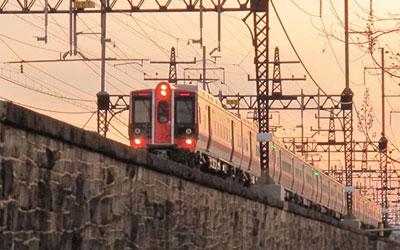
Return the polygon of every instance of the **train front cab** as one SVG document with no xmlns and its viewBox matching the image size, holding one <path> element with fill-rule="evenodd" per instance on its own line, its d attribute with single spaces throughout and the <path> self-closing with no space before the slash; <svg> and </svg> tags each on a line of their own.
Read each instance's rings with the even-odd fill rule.
<svg viewBox="0 0 400 250">
<path fill-rule="evenodd" d="M 140 90 L 131 92 L 129 126 L 129 135 L 131 146 L 135 148 L 153 148 L 157 149 L 180 148 L 185 149 L 191 152 L 195 151 L 197 139 L 197 123 L 195 99 L 196 97 L 195 92 L 183 90 L 173 89 L 167 82 L 162 82 L 157 85 L 155 89 Z"/>
</svg>

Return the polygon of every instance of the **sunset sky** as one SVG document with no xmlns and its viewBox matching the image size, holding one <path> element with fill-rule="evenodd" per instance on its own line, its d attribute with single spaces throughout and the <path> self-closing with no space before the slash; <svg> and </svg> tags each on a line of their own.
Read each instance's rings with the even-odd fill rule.
<svg viewBox="0 0 400 250">
<path fill-rule="evenodd" d="M 100 88 L 100 64 L 96 62 L 45 63 L 25 64 L 21 75 L 19 64 L 7 64 L 3 62 L 18 60 L 57 59 L 63 53 L 69 50 L 68 34 L 69 30 L 68 15 L 49 15 L 48 44 L 36 41 L 36 37 L 44 35 L 44 15 L 0 15 L 0 77 L 0 98 L 37 108 L 71 113 L 50 112 L 35 109 L 40 112 L 82 128 L 96 109 L 95 96 Z M 340 94 L 344 87 L 344 72 L 343 15 L 343 1 L 327 0 L 281 0 L 275 2 L 277 10 L 290 37 L 302 59 L 312 75 L 328 94 Z M 178 60 L 191 61 L 195 56 L 199 63 L 191 67 L 201 67 L 201 51 L 198 44 L 188 44 L 189 39 L 199 39 L 199 13 L 154 13 L 150 14 L 108 14 L 107 36 L 112 42 L 108 44 L 107 53 L 108 57 L 127 58 L 140 58 L 154 60 L 169 60 L 169 51 L 172 46 L 177 47 Z M 208 63 L 208 67 L 225 67 L 226 85 L 217 84 L 212 85 L 213 94 L 221 90 L 225 93 L 254 93 L 255 89 L 254 83 L 247 81 L 247 73 L 254 77 L 254 52 L 249 31 L 241 20 L 247 13 L 222 13 L 222 49 L 217 64 Z M 370 90 L 375 125 L 371 131 L 371 138 L 378 139 L 381 130 L 380 79 L 379 70 L 368 70 L 364 81 L 363 67 L 377 67 L 368 51 L 366 46 L 350 45 L 350 71 L 351 87 L 354 91 L 357 108 L 361 109 L 362 100 L 366 87 Z M 143 66 L 133 64 L 114 66 L 114 62 L 108 62 L 107 67 L 107 91 L 111 94 L 127 94 L 134 89 L 155 86 L 155 82 L 143 81 L 143 74 L 164 76 L 168 75 L 168 66 L 151 64 L 146 61 Z M 397 0 L 373 1 L 374 31 L 386 31 L 399 29 L 400 7 Z M 271 6 L 270 55 L 272 60 L 274 47 L 279 46 L 282 60 L 297 60 Z M 399 32 L 390 32 L 379 37 L 374 47 L 373 57 L 380 63 L 380 47 L 384 47 L 388 52 L 386 56 L 386 66 L 398 66 L 400 57 L 395 55 L 399 53 Z M 351 30 L 361 32 L 366 31 L 368 23 L 369 0 L 349 0 Z M 388 138 L 397 148 L 400 136 L 397 132 L 400 115 L 389 111 L 400 111 L 400 98 L 391 98 L 386 100 L 387 105 L 386 120 Z M 282 112 L 280 116 L 280 125 L 284 127 L 277 131 L 276 136 L 293 136 L 299 134 L 299 112 Z M 78 50 L 88 58 L 100 57 L 100 42 L 99 35 L 78 35 Z M 217 15 L 213 13 L 206 13 L 204 35 L 208 53 L 217 46 Z M 78 14 L 78 32 L 100 32 L 100 14 Z M 284 94 L 298 94 L 302 88 L 307 94 L 315 94 L 317 89 L 308 76 L 305 82 L 283 84 Z M 127 143 L 127 114 L 122 114 L 113 124 L 123 135 L 111 127 L 110 138 Z M 282 77 L 301 77 L 307 73 L 301 65 L 282 66 Z M 400 79 L 386 75 L 386 94 L 400 94 Z M 307 113 L 306 118 L 306 131 L 317 126 L 313 113 Z M 351 42 L 366 42 L 366 36 L 362 34 L 351 34 Z M 85 129 L 96 130 L 96 116 L 92 116 Z M 208 76 L 222 79 L 222 71 L 209 71 Z M 191 65 L 185 65 L 178 68 L 178 75 L 183 78 L 183 69 Z M 16 1 L 11 1 L 6 9 L 16 9 Z M 355 140 L 363 140 L 361 133 L 356 133 Z M 34 6 L 43 6 L 44 1 L 40 0 Z M 277 124 L 277 115 L 272 118 L 272 124 Z M 395 151 L 393 157 L 400 158 L 399 152 Z M 400 75 L 399 71 L 391 70 L 393 74 Z M 353 128 L 357 131 L 356 116 Z M 326 135 L 321 135 L 320 140 L 326 140 Z M 342 136 L 338 134 L 338 139 L 342 141 Z M 198 77 L 199 72 L 191 77 Z M 46 95 L 38 92 L 51 93 Z"/>
</svg>

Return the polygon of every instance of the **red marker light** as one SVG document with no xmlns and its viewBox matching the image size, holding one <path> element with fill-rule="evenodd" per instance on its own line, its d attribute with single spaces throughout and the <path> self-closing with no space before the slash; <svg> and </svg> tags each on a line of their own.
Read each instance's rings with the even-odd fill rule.
<svg viewBox="0 0 400 250">
<path fill-rule="evenodd" d="M 186 144 L 191 145 L 193 143 L 192 139 L 188 138 L 186 140 Z"/>
<path fill-rule="evenodd" d="M 158 84 L 156 88 L 157 92 L 157 94 L 158 96 L 164 98 L 162 97 L 166 97 L 170 96 L 170 86 L 169 84 L 165 82 L 162 82 Z"/>
<path fill-rule="evenodd" d="M 135 145 L 140 145 L 141 144 L 141 140 L 137 138 L 134 140 Z"/>
<path fill-rule="evenodd" d="M 180 96 L 190 96 L 190 93 L 189 93 L 183 92 L 185 93 L 180 93 Z"/>
</svg>

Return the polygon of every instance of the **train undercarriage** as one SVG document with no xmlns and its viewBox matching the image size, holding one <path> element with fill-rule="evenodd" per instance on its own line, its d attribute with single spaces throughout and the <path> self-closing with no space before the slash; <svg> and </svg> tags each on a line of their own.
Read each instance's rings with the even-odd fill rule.
<svg viewBox="0 0 400 250">
<path fill-rule="evenodd" d="M 245 172 L 241 169 L 236 167 L 229 163 L 213 157 L 205 153 L 198 152 L 194 153 L 187 150 L 178 148 L 175 146 L 167 145 L 169 146 L 154 145 L 149 147 L 149 152 L 157 155 L 161 157 L 167 158 L 185 165 L 192 168 L 197 168 L 206 173 L 210 174 L 215 175 L 224 179 L 231 179 L 245 186 L 245 187 L 249 187 L 256 179 L 251 177 L 249 173 Z"/>
</svg>

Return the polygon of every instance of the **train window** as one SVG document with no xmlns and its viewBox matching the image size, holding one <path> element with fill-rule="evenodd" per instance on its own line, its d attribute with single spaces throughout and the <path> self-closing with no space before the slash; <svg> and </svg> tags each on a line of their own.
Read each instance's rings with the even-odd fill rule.
<svg viewBox="0 0 400 250">
<path fill-rule="evenodd" d="M 136 123 L 150 123 L 151 121 L 151 102 L 149 98 L 143 99 L 145 98 L 136 99 L 135 97 L 133 106 L 134 112 L 133 116 L 134 120 L 133 122 Z"/>
<path fill-rule="evenodd" d="M 175 104 L 175 122 L 179 124 L 193 124 L 194 122 L 194 113 L 195 109 L 194 105 L 194 101 L 193 97 L 176 97 Z"/>
<path fill-rule="evenodd" d="M 159 123 L 165 123 L 169 121 L 169 111 L 170 111 L 168 102 L 166 101 L 161 101 L 158 103 L 157 114 L 157 118 Z"/>
</svg>

